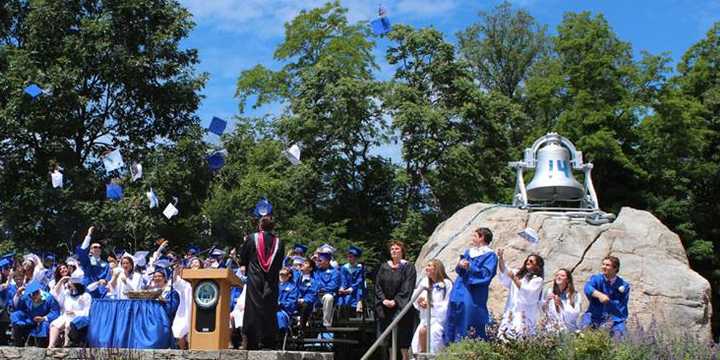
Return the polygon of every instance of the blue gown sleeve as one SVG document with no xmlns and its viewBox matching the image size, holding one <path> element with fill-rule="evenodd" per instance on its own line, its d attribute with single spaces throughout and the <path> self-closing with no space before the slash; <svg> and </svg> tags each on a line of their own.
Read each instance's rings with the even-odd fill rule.
<svg viewBox="0 0 720 360">
<path fill-rule="evenodd" d="M 279 305 L 284 310 L 289 314 L 293 314 L 296 310 L 298 297 L 299 295 L 298 290 L 296 286 L 292 286 L 290 291 L 286 291 Z"/>
<path fill-rule="evenodd" d="M 81 247 L 79 245 L 76 249 L 76 254 L 82 270 L 86 272 L 89 270 L 91 265 L 89 255 L 89 248 L 84 249 Z"/>
<path fill-rule="evenodd" d="M 316 303 L 319 291 L 318 283 L 317 281 L 313 281 L 312 285 L 307 289 L 303 297 L 304 302 L 307 304 L 314 304 Z"/>
<path fill-rule="evenodd" d="M 470 260 L 470 265 L 468 269 L 468 279 L 467 283 L 470 285 L 484 286 L 488 286 L 495 275 L 496 275 L 498 258 L 496 254 L 492 253 L 482 262 Z"/>
<path fill-rule="evenodd" d="M 178 308 L 180 300 L 179 294 L 176 290 L 173 290 L 166 296 L 166 300 L 163 306 L 166 312 L 171 323 L 172 323 Z"/>
<path fill-rule="evenodd" d="M 48 303 L 49 311 L 47 315 L 46 315 L 48 320 L 46 321 L 50 322 L 54 321 L 56 319 L 60 316 L 60 308 L 59 304 L 55 299 L 54 297 L 50 296 L 48 299 L 49 305 Z"/>
<path fill-rule="evenodd" d="M 592 297 L 593 292 L 597 290 L 597 285 L 598 287 L 597 281 L 597 277 L 593 275 L 588 280 L 584 287 L 584 291 L 587 298 L 591 301 L 595 298 Z"/>
<path fill-rule="evenodd" d="M 364 295 L 365 276 L 365 272 L 364 267 L 359 270 L 360 274 L 355 278 L 354 282 L 349 285 L 353 288 L 353 293 L 355 293 L 355 298 L 358 299 L 362 299 Z"/>
<path fill-rule="evenodd" d="M 342 289 L 346 289 L 352 286 L 350 284 L 351 278 L 349 272 L 344 265 L 339 269 L 340 277 L 340 284 L 339 288 Z"/>
</svg>

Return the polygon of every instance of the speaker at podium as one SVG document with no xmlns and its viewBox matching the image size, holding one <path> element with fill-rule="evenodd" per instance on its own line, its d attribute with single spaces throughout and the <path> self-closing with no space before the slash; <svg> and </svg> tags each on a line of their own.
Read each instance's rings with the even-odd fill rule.
<svg viewBox="0 0 720 360">
<path fill-rule="evenodd" d="M 230 292 L 232 287 L 241 287 L 241 282 L 230 269 L 184 269 L 181 277 L 192 284 L 192 311 L 189 336 L 189 350 L 219 350 L 228 348 L 230 341 L 231 330 L 229 326 L 230 322 L 231 297 Z"/>
</svg>

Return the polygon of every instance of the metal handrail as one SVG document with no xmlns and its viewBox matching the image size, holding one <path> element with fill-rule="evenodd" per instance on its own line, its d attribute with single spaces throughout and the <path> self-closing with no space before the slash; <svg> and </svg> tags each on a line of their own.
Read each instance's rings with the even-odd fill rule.
<svg viewBox="0 0 720 360">
<path fill-rule="evenodd" d="M 427 322 L 427 352 L 431 353 L 431 318 L 432 298 L 431 287 L 423 287 L 423 290 L 416 293 L 401 311 L 396 315 L 394 319 L 366 352 L 360 360 L 368 360 L 369 358 L 391 332 L 392 334 L 392 339 L 391 360 L 397 360 L 397 325 L 413 305 L 418 298 L 424 293 L 427 295 L 427 310 L 428 310 L 426 318 Z"/>
</svg>

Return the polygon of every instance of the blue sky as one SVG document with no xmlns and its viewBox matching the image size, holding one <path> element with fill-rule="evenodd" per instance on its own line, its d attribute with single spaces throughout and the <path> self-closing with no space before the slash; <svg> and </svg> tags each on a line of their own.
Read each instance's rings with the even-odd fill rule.
<svg viewBox="0 0 720 360">
<path fill-rule="evenodd" d="M 214 115 L 228 120 L 239 114 L 238 101 L 234 97 L 236 81 L 241 71 L 260 63 L 274 69 L 282 65 L 273 60 L 273 51 L 283 38 L 284 23 L 292 19 L 301 10 L 320 6 L 327 1 L 319 0 L 179 0 L 193 15 L 197 26 L 183 46 L 198 49 L 201 62 L 196 70 L 209 73 L 210 78 L 203 92 L 204 98 L 198 113 L 206 126 Z M 713 23 L 720 20 L 720 0 L 652 0 L 514 0 L 513 6 L 526 9 L 542 24 L 547 24 L 550 32 L 554 33 L 565 12 L 589 11 L 603 14 L 620 38 L 631 43 L 636 54 L 643 50 L 656 54 L 667 51 L 676 62 L 690 46 L 702 38 Z M 376 15 L 379 2 L 386 8 L 391 22 L 408 24 L 417 27 L 432 26 L 442 31 L 450 42 L 456 43 L 455 34 L 478 20 L 477 12 L 491 9 L 501 1 L 467 0 L 390 0 L 382 1 L 345 0 L 340 3 L 349 9 L 348 17 L 352 22 L 372 19 Z M 377 78 L 386 79 L 392 76 L 393 69 L 383 60 L 388 43 L 378 40 L 375 51 L 380 68 Z M 243 115 L 257 116 L 276 111 L 276 105 L 249 112 Z M 397 159 L 397 149 L 386 149 L 392 157 Z"/>
</svg>

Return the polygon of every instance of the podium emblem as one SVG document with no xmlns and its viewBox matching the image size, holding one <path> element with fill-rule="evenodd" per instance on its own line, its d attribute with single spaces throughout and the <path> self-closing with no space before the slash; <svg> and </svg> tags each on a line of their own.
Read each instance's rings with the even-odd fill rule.
<svg viewBox="0 0 720 360">
<path fill-rule="evenodd" d="M 203 309 L 206 309 L 214 307 L 217 304 L 219 296 L 219 289 L 217 285 L 214 281 L 204 281 L 197 285 L 195 292 L 194 299 L 197 306 Z"/>
</svg>

